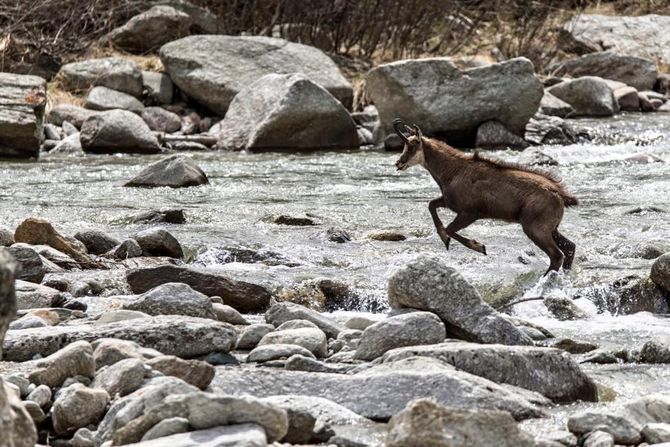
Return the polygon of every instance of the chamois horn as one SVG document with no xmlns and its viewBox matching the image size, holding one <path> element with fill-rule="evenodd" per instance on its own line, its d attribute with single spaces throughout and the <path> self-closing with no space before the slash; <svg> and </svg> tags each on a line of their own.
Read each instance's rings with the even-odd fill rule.
<svg viewBox="0 0 670 447">
<path fill-rule="evenodd" d="M 409 130 L 410 134 L 410 136 L 412 131 L 401 119 L 397 118 L 393 120 L 393 127 L 395 131 L 401 138 L 404 142 L 408 142 L 408 135 L 407 135 L 403 132 L 402 128 L 403 126 L 405 130 Z"/>
</svg>

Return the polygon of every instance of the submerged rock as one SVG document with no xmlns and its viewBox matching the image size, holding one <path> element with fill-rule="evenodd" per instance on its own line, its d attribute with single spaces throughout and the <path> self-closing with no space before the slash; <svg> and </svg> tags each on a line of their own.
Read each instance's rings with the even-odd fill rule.
<svg viewBox="0 0 670 447">
<path fill-rule="evenodd" d="M 202 170 L 191 158 L 178 155 L 173 155 L 148 166 L 132 179 L 123 185 L 127 187 L 162 187 L 166 186 L 174 188 L 197 186 L 210 183 L 207 177 Z"/>
</svg>

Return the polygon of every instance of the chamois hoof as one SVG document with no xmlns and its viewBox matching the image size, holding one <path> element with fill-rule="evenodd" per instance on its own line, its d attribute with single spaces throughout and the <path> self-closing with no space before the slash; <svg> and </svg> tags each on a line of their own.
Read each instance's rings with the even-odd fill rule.
<svg viewBox="0 0 670 447">
<path fill-rule="evenodd" d="M 476 251 L 485 255 L 487 255 L 486 249 L 485 245 L 473 241 L 470 248 Z"/>
</svg>

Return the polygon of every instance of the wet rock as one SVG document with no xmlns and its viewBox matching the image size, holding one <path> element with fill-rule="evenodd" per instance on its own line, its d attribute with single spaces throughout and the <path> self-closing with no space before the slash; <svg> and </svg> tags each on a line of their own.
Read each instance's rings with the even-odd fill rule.
<svg viewBox="0 0 670 447">
<path fill-rule="evenodd" d="M 274 343 L 260 346 L 260 345 L 252 349 L 247 358 L 247 362 L 253 362 L 260 363 L 283 359 L 287 359 L 295 355 L 299 355 L 314 359 L 314 354 L 305 347 L 295 344 L 288 344 Z"/>
<path fill-rule="evenodd" d="M 207 296 L 194 290 L 186 284 L 178 283 L 166 283 L 152 289 L 123 304 L 124 309 L 143 312 L 149 315 L 185 315 L 195 317 L 216 319 L 216 315 L 213 310 L 211 301 Z"/>
<path fill-rule="evenodd" d="M 266 321 L 276 327 L 288 321 L 295 320 L 307 320 L 313 323 L 326 334 L 329 338 L 335 338 L 345 327 L 333 320 L 325 316 L 318 312 L 297 304 L 291 303 L 279 303 L 274 305 L 266 312 L 265 317 Z"/>
<path fill-rule="evenodd" d="M 214 377 L 215 371 L 211 365 L 205 362 L 197 360 L 184 360 L 175 356 L 159 356 L 147 361 L 146 364 L 155 370 L 167 376 L 172 376 L 177 377 L 194 386 L 202 390 L 206 389 L 209 385 Z"/>
<path fill-rule="evenodd" d="M 143 250 L 139 243 L 134 239 L 127 239 L 105 254 L 112 258 L 122 260 L 126 259 L 139 257 L 143 255 Z"/>
<path fill-rule="evenodd" d="M 133 17 L 122 26 L 111 31 L 104 39 L 110 42 L 116 47 L 132 53 L 144 54 L 156 49 L 164 44 L 188 35 L 192 20 L 189 15 L 170 6 L 157 5 Z"/>
<path fill-rule="evenodd" d="M 642 440 L 638 424 L 632 422 L 626 417 L 609 414 L 596 413 L 595 411 L 587 411 L 571 416 L 568 420 L 568 429 L 575 434 L 582 435 L 596 430 L 610 434 L 616 443 L 623 444 L 637 444 Z"/>
<path fill-rule="evenodd" d="M 209 183 L 207 176 L 195 163 L 190 157 L 186 157 L 179 155 L 173 155 L 148 166 L 132 179 L 123 185 L 127 187 L 162 187 L 166 186 L 176 188 L 204 185 Z"/>
<path fill-rule="evenodd" d="M 109 400 L 109 396 L 105 390 L 92 389 L 80 384 L 74 384 L 58 392 L 58 396 L 54 402 L 52 409 L 52 417 L 55 433 L 60 434 L 67 433 L 92 424 L 95 424 L 102 419 L 107 404 Z"/>
<path fill-rule="evenodd" d="M 90 59 L 63 65 L 58 73 L 58 77 L 66 90 L 77 92 L 84 92 L 95 86 L 102 86 L 129 94 L 135 97 L 140 97 L 142 93 L 142 78 L 140 69 L 135 62 L 120 58 L 111 57 L 98 59 Z"/>
<path fill-rule="evenodd" d="M 503 124 L 496 120 L 490 120 L 481 124 L 477 129 L 475 147 L 487 149 L 502 149 L 506 148 L 515 149 L 524 149 L 530 145 L 521 137 L 509 131 Z"/>
<path fill-rule="evenodd" d="M 33 245 L 47 245 L 68 255 L 78 262 L 90 267 L 97 265 L 76 245 L 80 243 L 75 239 L 76 244 L 71 240 L 58 233 L 52 225 L 47 220 L 31 217 L 22 222 L 16 229 L 14 236 L 16 242 L 22 242 Z"/>
<path fill-rule="evenodd" d="M 141 231 L 133 236 L 140 246 L 144 256 L 165 256 L 173 258 L 182 258 L 184 254 L 181 245 L 175 237 L 165 229 L 159 228 L 153 228 Z"/>
<path fill-rule="evenodd" d="M 467 340 L 482 343 L 498 343 L 512 345 L 533 345 L 533 341 L 513 324 L 484 302 L 474 287 L 470 284 L 455 270 L 436 257 L 422 255 L 416 258 L 391 276 L 388 287 L 389 303 L 392 309 L 410 308 L 433 312 L 445 323 L 448 333 Z"/>
<path fill-rule="evenodd" d="M 248 321 L 236 310 L 230 306 L 218 303 L 212 303 L 212 309 L 218 321 L 226 322 L 235 325 L 249 325 Z"/>
<path fill-rule="evenodd" d="M 579 308 L 572 300 L 568 298 L 555 297 L 547 296 L 543 301 L 550 313 L 556 318 L 561 321 L 583 319 L 587 317 L 586 313 Z"/>
<path fill-rule="evenodd" d="M 179 282 L 187 284 L 192 288 L 208 296 L 220 296 L 224 303 L 242 312 L 256 312 L 265 310 L 270 302 L 271 294 L 265 287 L 241 281 L 230 279 L 222 275 L 192 268 L 172 266 L 162 266 L 153 268 L 132 270 L 127 274 L 128 282 L 133 293 L 142 293 L 161 284 L 172 282 Z"/>
<path fill-rule="evenodd" d="M 43 121 L 46 102 L 46 81 L 40 77 L 7 73 L 0 73 L 0 139 L 2 143 L 0 147 L 0 156 L 7 157 L 29 158 L 38 156 L 43 130 Z"/>
<path fill-rule="evenodd" d="M 666 442 L 670 442 L 670 424 L 666 423 L 649 423 L 644 426 L 642 430 L 642 435 L 645 441 L 652 444 L 662 443 Z"/>
<path fill-rule="evenodd" d="M 270 74 L 262 77 L 241 90 L 233 99 L 221 124 L 221 132 L 217 147 L 229 150 L 277 150 L 350 149 L 360 147 L 355 124 L 345 107 L 323 87 L 313 82 L 305 75 L 297 73 L 284 75 Z"/>
<path fill-rule="evenodd" d="M 660 364 L 665 364 L 670 363 L 670 341 L 668 340 L 655 339 L 645 342 L 640 351 L 639 356 L 639 360 L 641 363 Z"/>
<path fill-rule="evenodd" d="M 501 63 L 461 71 L 447 58 L 426 59 L 408 60 L 379 65 L 366 75 L 366 92 L 378 110 L 382 125 L 386 134 L 391 134 L 393 118 L 399 117 L 410 123 L 419 123 L 424 133 L 428 135 L 440 134 L 447 139 L 467 144 L 468 135 L 474 135 L 479 124 L 491 120 L 497 120 L 511 133 L 521 136 L 528 121 L 536 112 L 543 94 L 542 83 L 535 77 L 532 63 L 524 58 L 517 58 Z"/>
<path fill-rule="evenodd" d="M 612 435 L 606 432 L 596 430 L 596 431 L 589 433 L 583 443 L 583 447 L 614 447 L 614 439 Z"/>
<path fill-rule="evenodd" d="M 131 220 L 132 223 L 143 223 L 152 224 L 161 223 L 182 224 L 186 223 L 186 220 L 184 210 L 180 209 L 162 208 L 163 209 L 149 211 L 133 216 Z"/>
<path fill-rule="evenodd" d="M 142 118 L 131 112 L 123 110 L 110 110 L 88 117 L 82 125 L 80 135 L 83 150 L 90 153 L 135 153 L 148 154 L 159 153 L 161 149 L 158 141 Z"/>
<path fill-rule="evenodd" d="M 231 350 L 236 340 L 236 330 L 227 324 L 208 319 L 180 316 L 165 315 L 156 317 L 131 320 L 95 326 L 58 326 L 18 331 L 8 334 L 5 345 L 5 359 L 9 361 L 27 361 L 37 354 L 45 356 L 55 352 L 62 347 L 79 340 L 91 341 L 103 338 L 117 338 L 136 342 L 145 347 L 157 350 L 165 354 L 188 358 L 219 351 L 226 352 Z"/>
<path fill-rule="evenodd" d="M 638 90 L 649 90 L 653 88 L 658 74 L 655 63 L 651 60 L 640 57 L 621 55 L 611 51 L 586 54 L 580 57 L 553 64 L 548 69 L 556 75 L 561 76 L 569 75 L 574 78 L 584 76 L 596 76 L 622 82 Z"/>
<path fill-rule="evenodd" d="M 376 230 L 378 231 L 373 231 L 366 234 L 366 238 L 377 241 L 390 241 L 394 242 L 403 241 L 407 239 L 405 235 L 398 231 L 394 230 Z"/>
<path fill-rule="evenodd" d="M 4 246 L 6 247 L 10 246 L 15 243 L 14 236 L 14 232 L 6 228 L 2 227 L 0 227 L 0 246 Z"/>
<path fill-rule="evenodd" d="M 418 399 L 409 403 L 402 411 L 391 418 L 385 445 L 389 447 L 417 446 L 430 447 L 452 446 L 457 447 L 487 447 L 495 445 L 502 447 L 534 447 L 533 437 L 519 429 L 516 422 L 509 413 L 500 411 L 472 410 L 460 410 L 452 408 L 447 408 L 430 399 Z"/>
<path fill-rule="evenodd" d="M 616 281 L 607 287 L 607 293 L 605 297 L 605 305 L 607 310 L 616 315 L 626 315 L 645 311 L 662 314 L 667 313 L 669 309 L 667 300 L 663 291 L 650 279 L 644 279 L 633 276 L 629 276 Z"/>
<path fill-rule="evenodd" d="M 327 339 L 325 334 L 321 329 L 315 328 L 298 328 L 294 329 L 276 330 L 265 335 L 258 344 L 258 346 L 277 344 L 287 345 L 296 345 L 301 346 L 311 352 L 317 357 L 325 357 L 327 353 Z"/>
<path fill-rule="evenodd" d="M 213 386 L 223 392 L 235 395 L 248 394 L 260 397 L 276 395 L 278 389 L 287 394 L 296 394 L 319 397 L 331 400 L 363 416 L 378 420 L 386 420 L 404 408 L 407 403 L 416 398 L 432 396 L 440 403 L 458 408 L 479 409 L 493 409 L 510 411 L 517 420 L 541 415 L 542 411 L 519 394 L 487 380 L 462 372 L 433 359 L 415 358 L 382 365 L 374 366 L 362 372 L 349 375 L 261 369 L 219 368 Z"/>
<path fill-rule="evenodd" d="M 91 116 L 101 113 L 101 112 L 91 110 L 72 104 L 57 104 L 51 109 L 47 118 L 47 121 L 56 125 L 64 125 L 66 122 L 74 126 L 76 131 L 81 128 L 84 122 Z"/>
<path fill-rule="evenodd" d="M 579 363 L 609 364 L 614 364 L 619 363 L 619 359 L 613 352 L 600 349 L 598 349 L 581 356 Z"/>
<path fill-rule="evenodd" d="M 20 244 L 16 244 L 6 249 L 6 250 L 16 261 L 20 267 L 19 273 L 16 278 L 22 280 L 40 284 L 42 280 L 47 272 L 47 269 L 41 257 L 34 249 L 27 245 Z"/>
<path fill-rule="evenodd" d="M 311 217 L 307 216 L 304 217 L 300 216 L 278 215 L 276 216 L 271 216 L 267 219 L 271 222 L 279 225 L 302 226 L 314 226 L 320 224 Z"/>
<path fill-rule="evenodd" d="M 169 76 L 163 73 L 159 73 L 146 71 L 142 71 L 142 77 L 143 87 L 149 98 L 150 98 L 156 103 L 164 105 L 172 103 L 174 88 L 172 81 Z"/>
<path fill-rule="evenodd" d="M 538 392 L 556 402 L 562 403 L 573 402 L 577 400 L 590 401 L 597 401 L 597 391 L 595 383 L 583 372 L 569 354 L 560 350 L 537 347 L 493 345 L 485 345 L 463 342 L 448 342 L 441 344 L 400 348 L 389 351 L 382 358 L 383 363 L 390 363 L 416 356 L 429 357 L 451 364 L 461 371 L 483 377 L 497 383 L 503 383 Z"/>
<path fill-rule="evenodd" d="M 76 233 L 74 237 L 85 245 L 88 252 L 92 254 L 99 255 L 104 254 L 120 244 L 119 240 L 99 230 L 87 230 Z"/>
<path fill-rule="evenodd" d="M 256 347 L 261 339 L 267 334 L 274 330 L 274 326 L 270 324 L 252 324 L 245 328 L 244 328 L 238 338 L 236 349 L 245 350 L 250 350 Z"/>
<path fill-rule="evenodd" d="M 531 119 L 526 127 L 525 140 L 531 143 L 540 145 L 544 144 L 549 145 L 564 145 L 578 143 L 583 136 L 582 133 L 573 128 L 568 122 L 556 116 L 549 116 L 538 113 Z M 558 163 L 554 161 L 548 160 L 544 157 L 544 164 L 557 165 Z"/>
<path fill-rule="evenodd" d="M 93 382 L 91 386 L 106 391 L 111 398 L 122 397 L 131 393 L 140 388 L 146 376 L 150 370 L 141 360 L 134 358 L 127 358 L 108 366 L 104 366 L 97 371 Z"/>
<path fill-rule="evenodd" d="M 547 91 L 545 91 L 541 101 L 539 110 L 542 114 L 550 116 L 556 116 L 562 118 L 566 117 L 574 112 L 574 109 L 571 105 L 555 96 Z"/>
<path fill-rule="evenodd" d="M 407 346 L 430 345 L 443 342 L 446 337 L 446 330 L 444 324 L 436 315 L 429 312 L 414 312 L 406 314 L 390 317 L 375 323 L 365 329 L 363 333 L 359 344 L 356 350 L 355 358 L 362 360 L 372 360 L 379 357 L 391 349 Z"/>
<path fill-rule="evenodd" d="M 101 86 L 96 86 L 87 94 L 85 106 L 88 109 L 102 111 L 117 109 L 125 110 L 139 114 L 144 110 L 144 106 L 136 97 L 129 94 Z"/>
<path fill-rule="evenodd" d="M 598 348 L 598 345 L 593 343 L 573 340 L 568 338 L 558 340 L 550 346 L 554 348 L 560 349 L 572 354 L 583 354 L 594 350 Z"/>
<path fill-rule="evenodd" d="M 342 243 L 350 242 L 352 239 L 350 235 L 344 230 L 340 228 L 332 227 L 327 229 L 325 235 L 329 242 Z"/>
<path fill-rule="evenodd" d="M 93 350 L 90 344 L 85 341 L 77 341 L 65 347 L 51 355 L 37 362 L 28 377 L 31 382 L 38 385 L 46 385 L 52 388 L 61 386 L 67 378 L 80 375 L 92 378 L 95 372 L 95 363 L 93 355 Z M 10 359 L 10 350 L 6 349 L 5 358 Z"/>
<path fill-rule="evenodd" d="M 620 110 L 625 111 L 640 111 L 640 100 L 638 95 L 638 91 L 632 87 L 627 86 L 614 90 L 614 95 L 617 101 Z"/>
<path fill-rule="evenodd" d="M 159 422 L 150 429 L 142 436 L 141 441 L 147 441 L 165 437 L 180 433 L 185 433 L 189 431 L 189 423 L 187 419 L 180 417 L 172 417 Z"/>
<path fill-rule="evenodd" d="M 670 294 L 670 252 L 657 258 L 652 267 L 651 271 L 650 278 L 655 284 L 666 292 Z"/>
<path fill-rule="evenodd" d="M 278 39 L 256 36 L 243 37 L 216 35 L 207 36 L 201 35 L 188 37 L 166 44 L 160 50 L 161 61 L 175 84 L 187 95 L 209 108 L 217 114 L 223 116 L 236 94 L 260 78 L 268 74 L 286 74 L 298 72 L 303 73 L 313 82 L 325 88 L 347 108 L 351 107 L 353 90 L 332 60 L 318 49 Z M 198 66 L 198 70 L 190 69 L 194 64 Z"/>
<path fill-rule="evenodd" d="M 582 116 L 611 116 L 618 112 L 618 106 L 611 87 L 601 78 L 593 76 L 586 76 L 575 79 L 564 81 L 549 88 L 548 92 L 571 105 L 575 110 L 573 115 Z"/>
<path fill-rule="evenodd" d="M 146 107 L 141 114 L 142 119 L 146 122 L 150 129 L 154 131 L 172 133 L 178 131 L 181 127 L 181 118 L 175 113 L 169 111 L 161 107 Z"/>
</svg>

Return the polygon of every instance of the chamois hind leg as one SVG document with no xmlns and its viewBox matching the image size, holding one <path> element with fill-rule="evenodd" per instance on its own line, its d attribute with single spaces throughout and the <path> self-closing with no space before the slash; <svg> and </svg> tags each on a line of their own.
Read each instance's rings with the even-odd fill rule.
<svg viewBox="0 0 670 447">
<path fill-rule="evenodd" d="M 524 224 L 523 229 L 524 233 L 541 249 L 550 257 L 550 266 L 544 275 L 546 275 L 552 270 L 559 271 L 564 259 L 564 255 L 552 237 L 552 232 L 541 226 L 536 226 L 532 224 Z"/>
<path fill-rule="evenodd" d="M 430 201 L 428 207 L 438 234 L 440 238 L 446 247 L 449 251 L 450 239 L 437 212 L 437 208 L 445 206 L 444 202 L 443 197 L 439 197 Z"/>
<path fill-rule="evenodd" d="M 565 256 L 562 266 L 565 271 L 570 270 L 572 265 L 575 254 L 576 245 L 571 241 L 564 236 L 556 228 L 552 233 L 552 237 L 558 246 Z"/>
<path fill-rule="evenodd" d="M 451 223 L 446 228 L 447 234 L 468 248 L 483 254 L 486 255 L 486 249 L 484 245 L 472 239 L 468 239 L 456 233 L 475 222 L 477 218 L 469 214 L 463 213 L 459 213 Z"/>
</svg>

